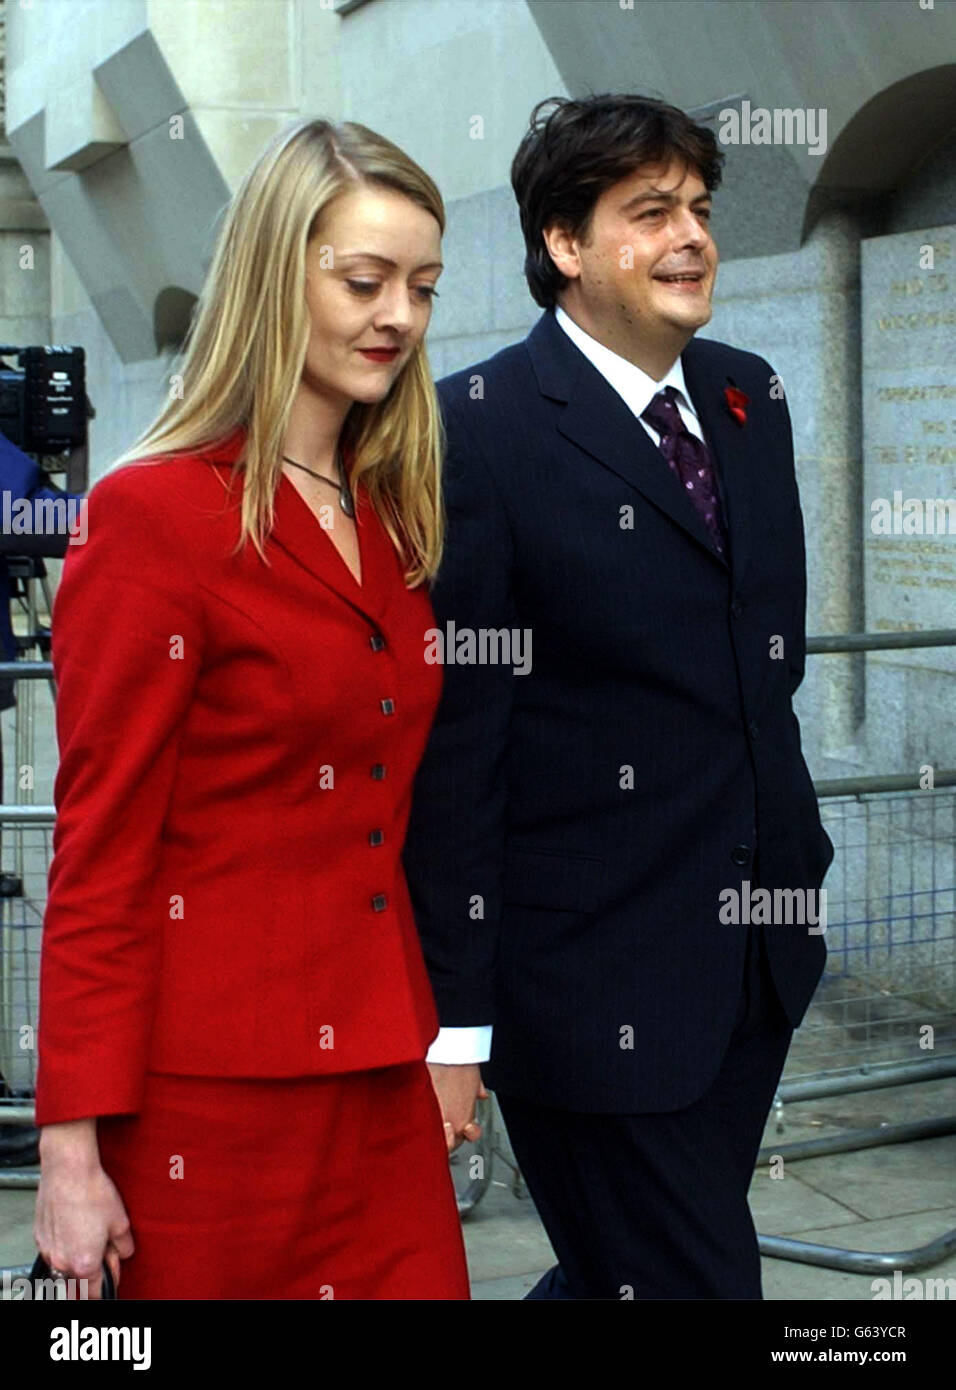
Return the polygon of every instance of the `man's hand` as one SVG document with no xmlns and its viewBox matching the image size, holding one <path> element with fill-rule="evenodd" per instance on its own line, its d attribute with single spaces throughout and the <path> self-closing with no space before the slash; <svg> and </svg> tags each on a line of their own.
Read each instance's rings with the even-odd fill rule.
<svg viewBox="0 0 956 1390">
<path fill-rule="evenodd" d="M 480 1138 L 482 1131 L 474 1117 L 477 1098 L 485 1099 L 488 1094 L 481 1080 L 480 1067 L 478 1063 L 454 1064 L 429 1063 L 428 1068 L 444 1122 L 446 1142 L 449 1154 L 464 1142 L 473 1142 Z"/>
</svg>

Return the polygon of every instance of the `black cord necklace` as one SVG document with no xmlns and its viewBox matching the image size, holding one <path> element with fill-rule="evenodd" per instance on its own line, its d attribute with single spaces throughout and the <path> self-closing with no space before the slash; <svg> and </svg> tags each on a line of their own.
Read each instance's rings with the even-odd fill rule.
<svg viewBox="0 0 956 1390">
<path fill-rule="evenodd" d="M 354 501 L 346 479 L 340 451 L 336 449 L 336 465 L 340 479 L 339 483 L 284 455 L 283 460 L 304 471 L 319 480 L 338 490 L 340 506 L 344 513 L 351 518 L 355 515 Z"/>
</svg>

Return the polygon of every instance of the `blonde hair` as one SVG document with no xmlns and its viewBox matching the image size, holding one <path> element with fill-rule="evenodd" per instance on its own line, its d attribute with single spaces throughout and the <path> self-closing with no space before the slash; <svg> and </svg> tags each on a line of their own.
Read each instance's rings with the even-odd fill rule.
<svg viewBox="0 0 956 1390">
<path fill-rule="evenodd" d="M 281 446 L 305 362 L 311 327 L 305 296 L 305 251 L 320 216 L 335 197 L 357 186 L 382 186 L 398 191 L 432 214 L 445 232 L 444 205 L 435 183 L 398 146 L 358 123 L 303 119 L 278 132 L 248 171 L 225 211 L 212 262 L 187 337 L 181 369 L 182 395 L 169 399 L 135 444 L 110 466 L 116 468 L 132 462 L 162 462 L 157 456 L 208 449 L 242 425 L 247 433 L 240 463 L 245 473 L 238 550 L 250 538 L 265 561 L 264 542 L 274 522 L 274 500 L 282 468 Z M 443 542 L 441 463 L 444 442 L 439 407 L 422 339 L 386 397 L 376 404 L 352 403 L 340 440 L 351 461 L 351 484 L 362 478 L 370 500 L 402 558 L 408 587 L 414 587 L 437 573 Z"/>
</svg>

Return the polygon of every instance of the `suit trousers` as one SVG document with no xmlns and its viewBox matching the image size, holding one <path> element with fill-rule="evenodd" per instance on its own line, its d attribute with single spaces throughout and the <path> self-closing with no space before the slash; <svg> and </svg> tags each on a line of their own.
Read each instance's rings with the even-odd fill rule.
<svg viewBox="0 0 956 1390">
<path fill-rule="evenodd" d="M 747 1196 L 764 1127 L 793 1034 L 769 974 L 761 927 L 750 925 L 736 1022 L 716 1078 L 701 1097 L 684 1109 L 664 1113 L 612 1114 L 581 1113 L 540 1106 L 514 1096 L 496 1093 L 515 1155 L 559 1261 L 526 1297 L 530 1299 L 762 1299 L 759 1250 Z"/>
</svg>

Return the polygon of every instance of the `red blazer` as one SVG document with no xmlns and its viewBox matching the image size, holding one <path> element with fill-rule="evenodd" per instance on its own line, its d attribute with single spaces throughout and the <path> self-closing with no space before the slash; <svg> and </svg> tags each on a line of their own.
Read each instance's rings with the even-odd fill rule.
<svg viewBox="0 0 956 1390">
<path fill-rule="evenodd" d="M 122 467 L 98 480 L 85 503 L 89 539 L 68 549 L 51 621 L 59 763 L 54 792 L 57 810 L 41 963 L 37 1124 L 138 1110 L 145 1072 L 256 1077 L 340 1073 L 421 1059 L 439 1027 L 400 858 L 413 780 L 440 693 L 441 667 L 425 663 L 425 632 L 434 621 L 426 589 L 406 590 L 399 558 L 360 486 L 356 500 L 363 574 L 361 588 L 293 484 L 281 478 L 265 566 L 251 542 L 237 556 L 239 485 L 229 501 L 225 486 L 244 434 L 238 429 L 217 451 Z"/>
</svg>

